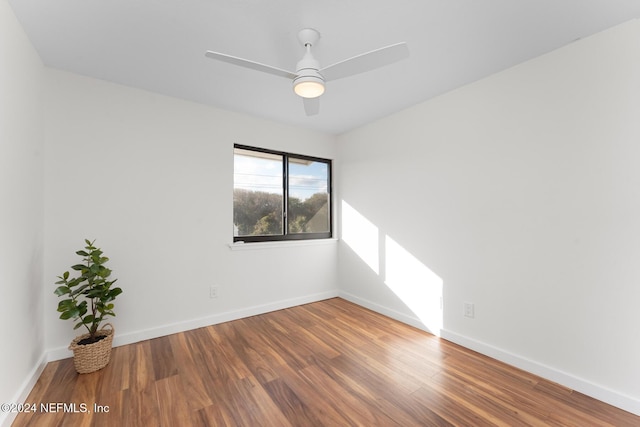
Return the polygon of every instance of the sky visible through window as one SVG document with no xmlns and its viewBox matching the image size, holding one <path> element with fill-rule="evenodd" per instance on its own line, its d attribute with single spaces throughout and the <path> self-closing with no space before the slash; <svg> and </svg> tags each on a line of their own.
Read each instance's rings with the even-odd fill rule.
<svg viewBox="0 0 640 427">
<path fill-rule="evenodd" d="M 234 158 L 234 188 L 280 194 L 282 193 L 282 163 L 279 158 L 261 158 L 236 154 Z M 289 186 L 290 196 L 304 200 L 317 193 L 327 193 L 328 164 L 321 162 L 306 161 L 290 158 L 289 169 Z"/>
</svg>

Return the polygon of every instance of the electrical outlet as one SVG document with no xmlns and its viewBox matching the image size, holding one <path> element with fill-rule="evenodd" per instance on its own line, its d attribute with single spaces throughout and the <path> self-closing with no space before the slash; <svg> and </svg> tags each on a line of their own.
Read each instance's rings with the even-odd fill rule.
<svg viewBox="0 0 640 427">
<path fill-rule="evenodd" d="M 218 286 L 210 286 L 210 298 L 213 299 L 218 298 Z"/>
<path fill-rule="evenodd" d="M 464 302 L 463 305 L 463 312 L 464 316 L 470 318 L 474 318 L 474 303 L 470 302 Z"/>
</svg>

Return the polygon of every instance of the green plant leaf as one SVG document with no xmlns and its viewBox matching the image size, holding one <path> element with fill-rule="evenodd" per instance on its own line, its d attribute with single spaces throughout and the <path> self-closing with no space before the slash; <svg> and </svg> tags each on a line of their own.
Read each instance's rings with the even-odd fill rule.
<svg viewBox="0 0 640 427">
<path fill-rule="evenodd" d="M 101 290 L 97 289 L 91 289 L 93 290 L 89 290 L 85 295 L 87 298 L 94 299 L 101 299 L 102 297 L 103 292 Z"/>
<path fill-rule="evenodd" d="M 82 276 L 80 277 L 73 278 L 70 280 L 68 280 L 68 286 L 71 287 L 76 286 L 84 281 L 85 280 Z"/>
<path fill-rule="evenodd" d="M 71 268 L 76 271 L 81 271 L 87 268 L 88 267 L 82 264 L 75 264 L 77 265 L 73 265 Z"/>
<path fill-rule="evenodd" d="M 66 286 L 59 286 L 54 292 L 56 295 L 61 296 L 70 293 L 70 288 Z"/>
<path fill-rule="evenodd" d="M 66 300 L 59 301 L 58 306 L 58 311 L 64 311 L 75 308 L 76 304 L 74 300 L 70 299 L 66 299 Z"/>
<path fill-rule="evenodd" d="M 79 317 L 79 313 L 80 313 L 78 309 L 71 309 L 64 312 L 60 315 L 60 319 L 66 320 L 68 319 L 75 318 Z"/>
<path fill-rule="evenodd" d="M 99 271 L 99 276 L 102 278 L 107 278 L 111 274 L 111 270 L 107 268 L 101 268 L 100 273 Z"/>
<path fill-rule="evenodd" d="M 70 294 L 70 296 L 76 296 L 84 291 L 89 285 L 88 283 L 85 284 L 73 290 Z"/>
<path fill-rule="evenodd" d="M 85 324 L 82 322 L 77 323 L 74 327 L 74 330 L 79 328 L 83 326 Z"/>
<path fill-rule="evenodd" d="M 80 250 L 76 252 L 77 255 L 84 256 L 89 256 L 89 255 L 86 251 Z"/>
</svg>

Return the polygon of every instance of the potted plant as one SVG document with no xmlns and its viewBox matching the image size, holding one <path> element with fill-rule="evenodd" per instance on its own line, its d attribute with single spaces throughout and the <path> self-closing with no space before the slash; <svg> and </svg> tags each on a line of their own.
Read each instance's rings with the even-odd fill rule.
<svg viewBox="0 0 640 427">
<path fill-rule="evenodd" d="M 110 280 L 111 270 L 104 265 L 109 259 L 103 253 L 101 249 L 94 246 L 94 241 L 85 240 L 85 248 L 75 253 L 83 258 L 83 262 L 72 266 L 72 270 L 79 272 L 79 277 L 70 278 L 69 271 L 65 271 L 56 283 L 57 287 L 54 292 L 57 296 L 65 298 L 59 302 L 57 310 L 60 314 L 60 320 L 72 319 L 76 321 L 74 329 L 85 327 L 88 333 L 75 338 L 69 348 L 74 354 L 74 364 L 78 373 L 89 373 L 101 369 L 109 363 L 111 352 L 114 330 L 113 325 L 106 323 L 111 329 L 99 328 L 103 321 L 110 316 L 115 316 L 113 300 L 123 291 L 118 287 L 112 287 L 117 279 Z"/>
</svg>

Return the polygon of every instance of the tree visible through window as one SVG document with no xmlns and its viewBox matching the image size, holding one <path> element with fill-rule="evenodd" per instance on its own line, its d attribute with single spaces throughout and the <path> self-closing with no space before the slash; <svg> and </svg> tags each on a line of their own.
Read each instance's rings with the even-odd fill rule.
<svg viewBox="0 0 640 427">
<path fill-rule="evenodd" d="M 234 147 L 234 241 L 258 241 L 281 240 L 327 238 L 331 237 L 331 160 L 279 152 L 238 145 Z"/>
</svg>

